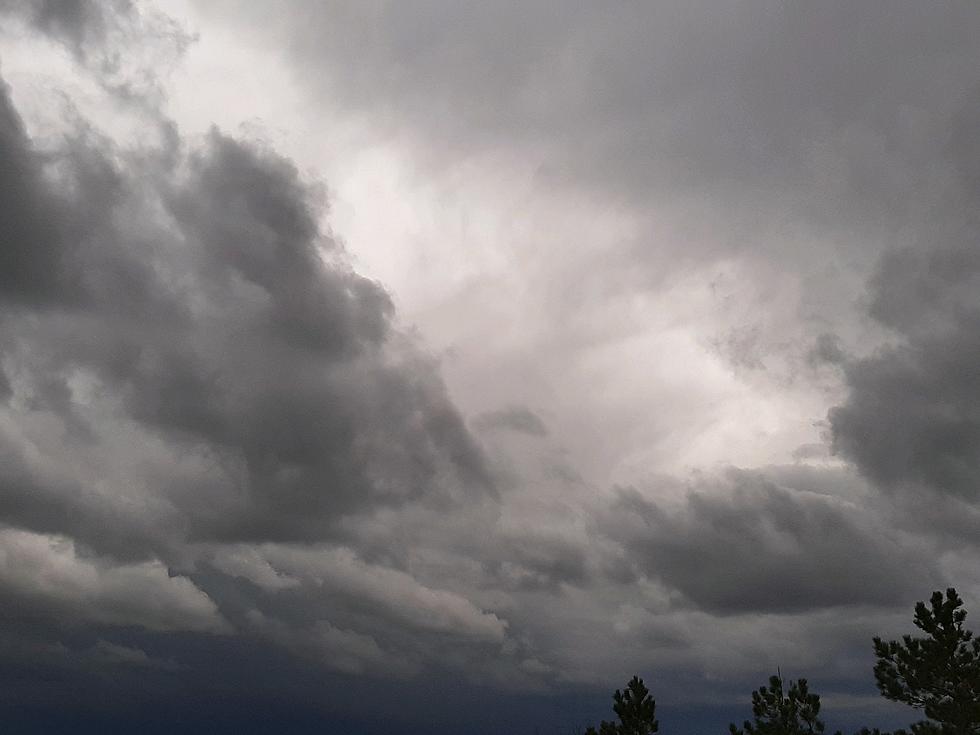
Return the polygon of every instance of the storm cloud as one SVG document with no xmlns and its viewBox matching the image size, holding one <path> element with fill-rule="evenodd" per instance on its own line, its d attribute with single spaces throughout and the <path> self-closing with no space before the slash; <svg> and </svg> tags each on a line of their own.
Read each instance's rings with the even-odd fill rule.
<svg viewBox="0 0 980 735">
<path fill-rule="evenodd" d="M 1 499 L 3 530 L 0 582 L 6 602 L 26 611 L 50 610 L 65 624 L 84 623 L 225 634 L 244 628 L 301 650 L 317 640 L 327 661 L 340 654 L 346 671 L 397 668 L 369 634 L 334 626 L 321 615 L 296 628 L 226 601 L 233 625 L 218 610 L 221 590 L 205 592 L 189 579 L 199 555 L 238 578 L 258 579 L 224 542 L 357 542 L 345 522 L 413 504 L 447 513 L 461 504 L 492 502 L 496 492 L 481 451 L 443 388 L 435 360 L 395 325 L 392 301 L 381 285 L 354 272 L 342 245 L 319 224 L 326 203 L 315 185 L 302 179 L 292 163 L 260 145 L 213 131 L 198 144 L 186 144 L 162 118 L 163 144 L 125 151 L 85 126 L 68 131 L 56 145 L 41 149 L 29 136 L 6 86 L 2 87 L 3 241 L 0 283 L 3 384 Z M 506 625 L 457 595 L 420 585 L 404 572 L 360 565 L 352 550 L 330 550 L 348 570 L 326 589 L 318 572 L 317 596 L 336 596 L 338 583 L 356 597 L 373 596 L 396 620 L 440 633 L 461 629 L 499 644 Z M 58 31 L 53 15 L 33 18 L 46 31 Z"/>
<path fill-rule="evenodd" d="M 345 514 L 383 504 L 492 491 L 478 450 L 446 396 L 429 360 L 391 330 L 391 304 L 382 287 L 357 275 L 343 263 L 342 248 L 318 230 L 315 202 L 288 162 L 215 132 L 183 162 L 181 176 L 163 156 L 128 168 L 109 159 L 107 152 L 74 140 L 60 159 L 65 179 L 59 189 L 45 184 L 39 160 L 8 102 L 6 147 L 22 169 L 6 193 L 16 199 L 3 209 L 12 217 L 4 293 L 11 305 L 4 317 L 4 370 L 13 387 L 10 408 L 60 418 L 69 443 L 74 426 L 86 426 L 81 452 L 112 464 L 105 434 L 137 430 L 199 465 L 191 477 L 151 479 L 194 538 L 317 538 Z"/>
<path fill-rule="evenodd" d="M 725 614 L 752 612 L 786 612 L 849 605 L 888 605 L 902 601 L 941 576 L 915 544 L 880 522 L 872 511 L 839 496 L 825 494 L 819 484 L 808 488 L 805 475 L 790 487 L 764 474 L 732 471 L 721 486 L 692 490 L 680 508 L 664 507 L 644 498 L 636 489 L 620 489 L 607 521 L 609 534 L 622 540 L 639 569 L 681 591 L 697 608 Z"/>
<path fill-rule="evenodd" d="M 869 477 L 886 488 L 904 487 L 952 495 L 976 504 L 980 482 L 980 420 L 974 398 L 980 386 L 977 367 L 980 356 L 980 302 L 977 289 L 980 265 L 972 231 L 964 229 L 962 245 L 942 246 L 926 253 L 904 250 L 887 255 L 872 284 L 872 313 L 896 333 L 896 343 L 869 356 L 846 363 L 844 369 L 850 392 L 846 402 L 829 413 L 835 446 L 841 454 L 851 459 Z"/>
<path fill-rule="evenodd" d="M 310 3 L 0 2 L 0 453 L 0 712 L 24 732 L 49 732 L 75 720 L 94 730 L 491 732 L 569 729 L 602 717 L 609 692 L 635 672 L 648 675 L 671 729 L 684 733 L 737 718 L 749 691 L 779 666 L 827 691 L 832 726 L 905 724 L 872 697 L 869 636 L 904 632 L 912 602 L 952 583 L 975 605 L 980 473 L 980 257 L 977 251 L 979 10 L 971 3 L 801 6 L 762 2 L 598 6 L 586 3 Z"/>
</svg>

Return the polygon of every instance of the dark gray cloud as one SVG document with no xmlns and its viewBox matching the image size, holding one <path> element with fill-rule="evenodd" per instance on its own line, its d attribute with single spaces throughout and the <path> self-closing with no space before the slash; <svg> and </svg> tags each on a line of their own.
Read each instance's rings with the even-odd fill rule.
<svg viewBox="0 0 980 735">
<path fill-rule="evenodd" d="M 976 296 L 980 268 L 972 245 L 925 254 L 902 252 L 886 258 L 875 284 L 874 313 L 898 333 L 898 344 L 844 365 L 849 392 L 847 401 L 829 412 L 836 451 L 854 462 L 870 478 L 886 488 L 920 487 L 977 501 L 980 484 L 980 417 L 975 398 L 980 390 L 980 373 L 976 370 L 980 356 L 980 301 Z"/>
<path fill-rule="evenodd" d="M 148 514 L 119 503 L 118 499 L 100 494 L 97 489 L 73 476 L 68 470 L 61 472 L 53 467 L 45 467 L 40 458 L 28 458 L 29 445 L 17 442 L 12 436 L 1 436 L 0 453 L 3 469 L 0 479 L 0 517 L 3 523 L 44 533 L 68 533 L 120 558 L 143 558 L 164 553 L 172 541 L 168 537 L 174 531 L 172 520 L 166 512 Z"/>
<path fill-rule="evenodd" d="M 65 268 L 59 261 L 58 241 L 60 235 L 57 223 L 61 216 L 62 202 L 52 197 L 42 183 L 39 160 L 31 154 L 23 124 L 9 97 L 9 89 L 4 85 L 0 99 L 0 153 L 5 163 L 0 184 L 0 226 L 4 235 L 4 246 L 0 255 L 0 292 L 8 299 L 37 300 L 51 297 Z"/>
<path fill-rule="evenodd" d="M 496 541 L 496 548 L 484 557 L 484 566 L 488 575 L 504 588 L 535 590 L 542 589 L 560 593 L 562 584 L 587 588 L 592 581 L 596 572 L 589 566 L 587 542 L 583 537 L 569 538 L 524 530 L 518 533 L 503 534 Z"/>
<path fill-rule="evenodd" d="M 112 465 L 105 435 L 132 423 L 179 451 L 213 456 L 217 463 L 197 477 L 153 477 L 154 494 L 165 496 L 192 538 L 320 538 L 344 514 L 407 501 L 491 491 L 481 455 L 444 391 L 433 364 L 391 328 L 392 305 L 383 288 L 351 271 L 340 245 L 318 230 L 319 205 L 291 164 L 273 154 L 215 133 L 183 162 L 166 154 L 118 164 L 96 140 L 68 140 L 59 161 L 61 178 L 51 184 L 5 94 L 4 154 L 11 181 L 4 189 L 4 295 L 5 371 L 13 377 L 14 403 L 24 415 L 47 411 L 76 426 L 91 426 L 86 453 Z M 20 520 L 38 516 L 42 497 L 62 494 L 24 491 Z M 76 531 L 85 518 L 65 511 L 81 494 L 64 492 L 64 506 L 52 505 L 51 516 L 71 518 Z M 77 381 L 89 381 L 86 398 L 79 397 Z M 23 474 L 10 484 L 26 487 Z"/>
<path fill-rule="evenodd" d="M 621 489 L 602 525 L 605 533 L 623 544 L 628 556 L 639 570 L 682 592 L 697 608 L 719 613 L 776 612 L 802 611 L 844 605 L 889 605 L 903 601 L 938 578 L 938 572 L 915 551 L 915 543 L 881 523 L 874 512 L 826 490 L 813 476 L 796 477 L 790 486 L 762 473 L 732 471 L 723 485 L 693 490 L 679 506 L 652 501 L 633 489 Z"/>
<path fill-rule="evenodd" d="M 259 145 L 212 132 L 197 145 L 185 144 L 165 118 L 155 121 L 164 143 L 125 151 L 82 123 L 43 150 L 30 138 L 5 85 L 0 96 L 0 157 L 4 178 L 0 202 L 0 359 L 4 387 L 0 423 L 0 592 L 6 611 L 33 633 L 44 656 L 31 664 L 0 656 L 0 687 L 6 666 L 23 666 L 28 676 L 47 669 L 96 687 L 101 670 L 127 665 L 163 674 L 187 670 L 182 653 L 155 656 L 119 641 L 119 629 L 212 636 L 231 634 L 275 644 L 315 668 L 358 674 L 407 676 L 425 666 L 477 669 L 504 644 L 507 623 L 458 594 L 418 581 L 392 561 L 405 552 L 405 540 L 364 541 L 356 528 L 393 512 L 437 515 L 495 502 L 496 491 L 481 450 L 445 391 L 434 359 L 395 326 L 392 301 L 380 285 L 353 272 L 343 247 L 320 224 L 326 205 L 319 187 L 303 181 L 292 163 Z M 79 631 L 98 630 L 98 641 L 63 644 Z M 389 564 L 361 561 L 358 545 Z M 271 540 L 323 546 L 253 546 Z"/>
<path fill-rule="evenodd" d="M 364 561 L 350 550 L 320 546 L 227 546 L 216 549 L 209 566 L 234 581 L 221 581 L 204 572 L 194 578 L 213 592 L 243 633 L 269 638 L 302 656 L 333 670 L 402 678 L 445 665 L 447 656 L 458 661 L 461 669 L 478 670 L 482 657 L 495 657 L 505 639 L 508 624 L 492 613 L 484 612 L 460 594 L 425 585 L 406 572 Z"/>
</svg>

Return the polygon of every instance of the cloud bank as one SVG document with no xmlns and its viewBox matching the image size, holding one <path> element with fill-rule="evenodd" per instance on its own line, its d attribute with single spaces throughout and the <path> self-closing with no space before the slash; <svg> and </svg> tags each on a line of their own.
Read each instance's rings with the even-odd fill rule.
<svg viewBox="0 0 980 735">
<path fill-rule="evenodd" d="M 7 20 L 0 106 L 0 664 L 0 708 L 22 732 L 51 732 L 61 715 L 98 728 L 250 726 L 266 732 L 323 728 L 355 733 L 395 722 L 406 732 L 580 725 L 632 671 L 651 672 L 662 706 L 676 701 L 678 732 L 714 712 L 722 722 L 772 668 L 791 662 L 843 702 L 870 695 L 870 635 L 904 632 L 912 601 L 951 582 L 975 600 L 980 464 L 976 226 L 976 9 L 951 2 L 940 13 L 901 3 L 885 16 L 841 2 L 800 9 L 763 3 L 601 8 L 580 4 L 300 4 L 282 9 L 230 2 L 185 7 L 192 30 L 148 4 L 37 2 L 0 4 Z M 189 134 L 171 108 L 167 70 L 205 49 L 218 26 L 237 29 L 254 65 L 271 53 L 331 134 L 353 125 L 366 145 L 390 146 L 452 197 L 482 192 L 491 224 L 515 169 L 528 201 L 495 232 L 488 270 L 457 278 L 405 318 L 403 294 L 371 277 L 333 225 L 349 192 L 308 172 L 316 166 L 247 131 Z M 60 118 L 23 69 L 25 43 L 61 75 L 69 115 Z M 402 221 L 371 192 L 372 218 Z M 882 725 L 897 714 L 867 706 Z M 119 133 L 134 114 L 138 135 Z"/>
</svg>

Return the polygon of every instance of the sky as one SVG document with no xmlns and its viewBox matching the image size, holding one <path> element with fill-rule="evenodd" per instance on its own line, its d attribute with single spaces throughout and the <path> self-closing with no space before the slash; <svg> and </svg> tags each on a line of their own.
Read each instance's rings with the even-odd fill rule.
<svg viewBox="0 0 980 735">
<path fill-rule="evenodd" d="M 980 611 L 980 97 L 980 6 L 972 2 L 641 2 L 511 1 L 0 0 L 0 716 L 5 732 L 570 734 L 611 714 L 611 692 L 639 673 L 654 693 L 664 733 L 716 732 L 751 715 L 749 694 L 775 672 L 811 681 L 830 729 L 905 725 L 919 716 L 877 696 L 870 638 L 910 633 L 913 603 L 951 584 Z"/>
</svg>

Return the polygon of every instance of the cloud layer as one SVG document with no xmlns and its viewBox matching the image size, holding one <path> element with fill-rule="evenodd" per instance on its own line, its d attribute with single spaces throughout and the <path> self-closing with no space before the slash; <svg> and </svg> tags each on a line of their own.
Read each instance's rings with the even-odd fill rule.
<svg viewBox="0 0 980 735">
<path fill-rule="evenodd" d="M 715 707 L 723 722 L 773 668 L 791 663 L 843 702 L 870 695 L 869 636 L 904 632 L 912 601 L 953 582 L 975 600 L 980 468 L 977 204 L 976 8 L 949 2 L 941 13 L 903 2 L 884 15 L 841 2 L 806 9 L 772 4 L 621 6 L 453 3 L 265 6 L 229 2 L 182 6 L 187 27 L 145 3 L 37 3 L 6 3 L 0 112 L 0 696 L 0 710 L 29 733 L 55 730 L 54 711 L 108 728 L 183 724 L 193 733 L 244 722 L 368 733 L 380 721 L 444 732 L 581 724 L 632 671 L 651 672 L 663 707 L 676 702 L 678 732 Z M 229 27 L 256 74 L 268 58 L 328 139 L 366 146 L 327 160 L 341 184 L 317 178 L 317 143 L 290 144 L 291 158 L 254 130 L 187 132 L 166 69 L 212 63 L 234 86 L 241 71 L 208 44 Z M 412 170 L 394 204 L 369 184 L 356 203 L 381 230 L 352 215 L 350 174 L 374 154 Z M 382 285 L 360 264 L 407 246 L 432 273 L 409 269 Z M 454 201 L 469 198 L 459 241 L 428 243 L 452 229 Z M 48 64 L 60 85 L 61 110 L 34 83 Z M 286 110 L 272 124 L 312 129 L 302 114 Z M 334 221 L 352 226 L 351 245 L 332 229 Z M 418 226 L 417 244 L 398 228 Z"/>
</svg>

